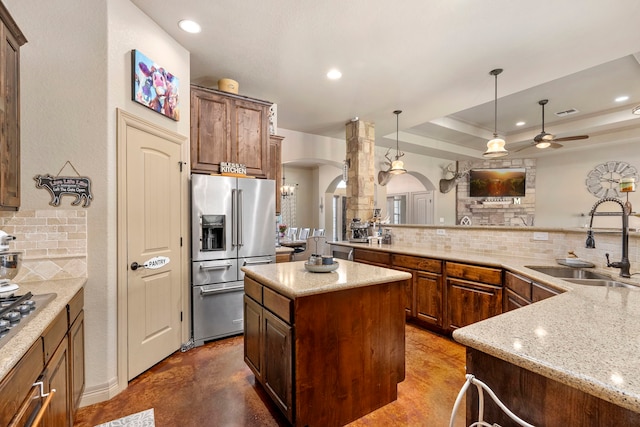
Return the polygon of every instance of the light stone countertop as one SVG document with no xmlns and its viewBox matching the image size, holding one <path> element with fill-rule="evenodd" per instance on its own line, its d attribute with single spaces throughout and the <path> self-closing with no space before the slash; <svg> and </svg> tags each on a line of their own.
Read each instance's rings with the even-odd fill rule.
<svg viewBox="0 0 640 427">
<path fill-rule="evenodd" d="M 276 254 L 283 253 L 290 253 L 294 251 L 294 248 L 290 247 L 281 246 L 277 246 L 276 249 Z"/>
<path fill-rule="evenodd" d="M 305 261 L 249 266 L 241 267 L 245 275 L 257 280 L 281 294 L 292 299 L 304 296 L 384 283 L 401 280 L 411 279 L 410 273 L 343 260 L 337 260 L 338 264 L 337 270 L 325 273 L 316 273 L 307 271 L 304 266 Z"/>
<path fill-rule="evenodd" d="M 493 258 L 467 251 L 437 251 L 401 245 L 372 246 L 345 242 L 331 242 L 343 246 L 384 251 L 499 267 L 527 276 L 535 281 L 567 292 L 453 331 L 453 338 L 462 344 L 573 387 L 633 411 L 640 412 L 640 289 L 598 287 L 575 284 L 537 272 L 525 266 L 557 265 L 555 259 L 501 256 Z M 622 279 L 610 270 L 593 270 L 611 275 L 614 280 L 640 285 L 640 278 Z"/>
<path fill-rule="evenodd" d="M 87 278 L 75 278 L 71 279 L 63 279 L 38 282 L 30 282 L 19 284 L 20 288 L 16 291 L 16 295 L 22 295 L 29 291 L 33 294 L 57 293 L 56 298 L 50 302 L 24 325 L 17 334 L 10 339 L 0 348 L 0 379 L 4 377 L 16 364 L 62 310 L 66 309 L 67 304 L 86 283 Z"/>
</svg>

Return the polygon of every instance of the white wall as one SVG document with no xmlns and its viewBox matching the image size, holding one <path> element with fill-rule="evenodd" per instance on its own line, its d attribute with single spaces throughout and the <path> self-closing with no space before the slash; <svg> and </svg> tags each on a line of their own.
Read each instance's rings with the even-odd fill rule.
<svg viewBox="0 0 640 427">
<path fill-rule="evenodd" d="M 85 290 L 86 330 L 86 394 L 98 396 L 115 385 L 117 370 L 116 322 L 117 316 L 116 285 L 116 140 L 115 108 L 119 107 L 184 135 L 189 135 L 189 54 L 128 0 L 95 0 L 88 2 L 59 0 L 52 4 L 36 0 L 4 0 L 5 4 L 29 41 L 21 49 L 21 151 L 22 209 L 56 209 L 48 205 L 50 198 L 46 192 L 35 189 L 33 175 L 45 173 L 57 174 L 68 159 L 80 174 L 91 178 L 94 200 L 87 210 L 88 228 L 88 282 Z M 180 108 L 184 113 L 180 122 L 175 122 L 130 101 L 130 49 L 138 49 L 180 77 Z M 76 173 L 67 167 L 61 175 Z"/>
<path fill-rule="evenodd" d="M 640 171 L 640 134 L 620 143 L 606 144 L 581 152 L 577 155 L 569 150 L 558 149 L 548 156 L 539 158 L 537 162 L 536 183 L 536 226 L 567 227 L 582 227 L 590 220 L 581 214 L 587 214 L 598 199 L 587 191 L 585 183 L 587 175 L 596 165 L 612 160 L 618 160 L 627 162 L 634 166 Z M 620 217 L 614 218 L 595 217 L 594 226 L 601 227 L 620 227 Z M 635 208 L 634 212 L 640 210 L 640 192 L 636 192 L 629 195 L 629 200 Z M 632 217 L 629 224 L 633 228 L 640 228 L 640 219 Z M 604 205 L 597 210 L 602 211 L 620 209 L 616 206 L 610 206 Z"/>
</svg>

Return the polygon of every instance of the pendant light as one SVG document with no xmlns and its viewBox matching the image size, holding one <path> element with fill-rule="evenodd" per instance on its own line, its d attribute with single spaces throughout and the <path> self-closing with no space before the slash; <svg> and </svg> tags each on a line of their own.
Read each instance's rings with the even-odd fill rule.
<svg viewBox="0 0 640 427">
<path fill-rule="evenodd" d="M 392 162 L 390 170 L 388 172 L 391 174 L 396 175 L 403 174 L 407 172 L 402 161 L 398 159 L 405 154 L 399 151 L 398 135 L 399 133 L 399 115 L 403 112 L 400 110 L 396 110 L 392 112 L 396 115 L 397 126 L 396 135 L 396 153 L 395 160 Z"/>
<path fill-rule="evenodd" d="M 497 69 L 491 70 L 489 74 L 495 76 L 495 84 L 494 107 L 494 128 L 493 139 L 487 142 L 487 150 L 483 153 L 483 157 L 490 158 L 494 158 L 506 156 L 508 152 L 504 147 L 505 143 L 504 139 L 498 137 L 497 130 L 497 77 L 504 69 Z"/>
</svg>

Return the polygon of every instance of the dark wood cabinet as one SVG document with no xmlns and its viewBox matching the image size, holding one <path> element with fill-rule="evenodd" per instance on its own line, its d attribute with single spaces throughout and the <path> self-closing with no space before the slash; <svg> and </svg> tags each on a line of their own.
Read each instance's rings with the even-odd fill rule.
<svg viewBox="0 0 640 427">
<path fill-rule="evenodd" d="M 293 338 L 292 327 L 267 310 L 263 311 L 263 334 L 265 357 L 263 372 L 262 382 L 267 392 L 279 408 L 291 422 L 293 419 L 293 409 L 292 405 L 293 401 L 292 352 L 292 340 Z"/>
<path fill-rule="evenodd" d="M 272 179 L 275 180 L 276 194 L 276 214 L 281 213 L 281 205 L 282 197 L 281 193 L 282 177 L 282 157 L 281 159 L 282 143 L 284 137 L 276 135 L 270 135 L 269 140 L 269 168 L 268 179 Z"/>
<path fill-rule="evenodd" d="M 391 254 L 386 252 L 374 250 L 355 248 L 353 252 L 353 260 L 359 262 L 384 267 L 389 267 L 391 263 Z"/>
<path fill-rule="evenodd" d="M 269 153 L 268 114 L 269 108 L 272 104 L 268 102 L 192 85 L 191 90 L 191 171 L 197 173 L 219 173 L 221 161 L 246 164 L 247 175 L 266 179 L 269 172 Z"/>
<path fill-rule="evenodd" d="M 81 398 L 85 388 L 85 350 L 84 317 L 84 293 L 81 289 L 74 297 L 67 306 L 70 325 L 68 335 L 69 357 L 69 381 L 70 391 L 69 395 L 70 403 L 70 413 L 71 425 L 73 425 L 73 418 L 80 405 Z"/>
<path fill-rule="evenodd" d="M 254 374 L 257 382 L 263 385 L 267 393 L 289 421 L 293 421 L 293 330 L 291 322 L 291 300 L 276 293 L 249 277 L 245 277 L 244 316 L 244 359 Z"/>
<path fill-rule="evenodd" d="M 44 375 L 45 387 L 50 394 L 54 390 L 56 390 L 49 405 L 45 418 L 47 427 L 72 427 L 71 420 L 69 374 L 69 356 L 68 339 L 66 334 L 49 361 L 45 368 Z"/>
<path fill-rule="evenodd" d="M 611 426 L 640 426 L 640 414 L 607 401 L 571 386 L 559 382 L 477 350 L 468 348 L 466 359 L 467 373 L 474 375 L 492 389 L 505 406 L 531 425 L 542 426 L 573 426 L 588 427 Z M 516 425 L 492 399 L 488 399 L 485 394 L 483 410 L 483 419 L 504 426 L 512 426 Z M 478 394 L 475 387 L 470 387 L 466 397 L 466 420 L 469 425 L 478 420 Z"/>
<path fill-rule="evenodd" d="M 545 285 L 535 282 L 532 279 L 507 271 L 505 273 L 505 283 L 503 303 L 503 309 L 505 312 L 525 306 L 561 293 L 562 292 Z"/>
<path fill-rule="evenodd" d="M 0 3 L 0 35 L 4 44 L 0 52 L 0 187 L 0 210 L 17 210 L 20 205 L 20 86 L 19 82 L 20 72 L 20 61 L 19 48 L 26 43 L 26 39 L 6 9 L 4 5 Z"/>
<path fill-rule="evenodd" d="M 446 262 L 446 304 L 447 319 L 446 328 L 450 331 L 488 318 L 502 313 L 503 307 L 502 297 L 503 293 L 502 284 L 502 270 L 498 268 L 464 264 L 453 262 Z"/>
<path fill-rule="evenodd" d="M 407 271 L 412 274 L 412 279 L 406 289 L 406 308 L 407 318 L 416 321 L 425 326 L 434 326 L 437 330 L 441 330 L 443 323 L 443 291 L 442 268 L 442 261 L 428 258 L 397 254 L 391 254 L 391 268 Z"/>
<path fill-rule="evenodd" d="M 22 422 L 31 416 L 33 410 L 43 411 L 42 425 L 48 427 L 73 427 L 74 414 L 78 408 L 85 384 L 85 366 L 83 292 L 82 288 L 47 327 L 17 364 L 0 383 L 0 426 L 8 425 L 11 418 L 13 425 L 26 425 Z M 41 407 L 47 400 L 41 396 L 41 392 L 50 393 L 52 389 L 56 390 L 48 402 L 48 406 Z M 42 390 L 37 386 L 36 381 L 42 381 Z"/>
</svg>

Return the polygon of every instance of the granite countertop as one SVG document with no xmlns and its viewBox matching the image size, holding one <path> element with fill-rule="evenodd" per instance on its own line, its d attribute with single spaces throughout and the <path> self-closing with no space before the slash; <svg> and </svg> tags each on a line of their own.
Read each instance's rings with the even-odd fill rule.
<svg viewBox="0 0 640 427">
<path fill-rule="evenodd" d="M 437 251 L 400 245 L 371 246 L 345 242 L 333 242 L 333 244 L 421 256 L 501 267 L 526 276 L 538 282 L 566 292 L 525 307 L 505 313 L 454 331 L 453 338 L 462 344 L 591 394 L 636 412 L 640 412 L 640 383 L 638 371 L 640 358 L 640 289 L 616 287 L 610 288 L 575 284 L 537 272 L 525 266 L 557 265 L 556 259 L 506 256 L 490 257 L 465 251 Z M 624 279 L 612 275 L 613 279 L 630 283 L 640 286 L 640 278 Z M 592 269 L 598 272 L 611 275 L 611 271 Z"/>
<path fill-rule="evenodd" d="M 36 294 L 55 293 L 57 296 L 23 326 L 18 333 L 6 342 L 0 349 L 0 379 L 4 377 L 17 363 L 20 359 L 40 336 L 61 311 L 65 309 L 67 304 L 86 283 L 87 278 L 74 278 L 72 279 L 63 279 L 38 282 L 32 282 L 22 283 L 16 294 L 20 295 L 30 292 Z"/>
<path fill-rule="evenodd" d="M 293 299 L 304 296 L 395 281 L 411 279 L 410 273 L 344 260 L 338 260 L 338 267 L 335 271 L 324 273 L 315 273 L 307 271 L 304 266 L 305 261 L 249 266 L 241 267 L 245 275 L 257 280 L 281 294 Z"/>
</svg>

